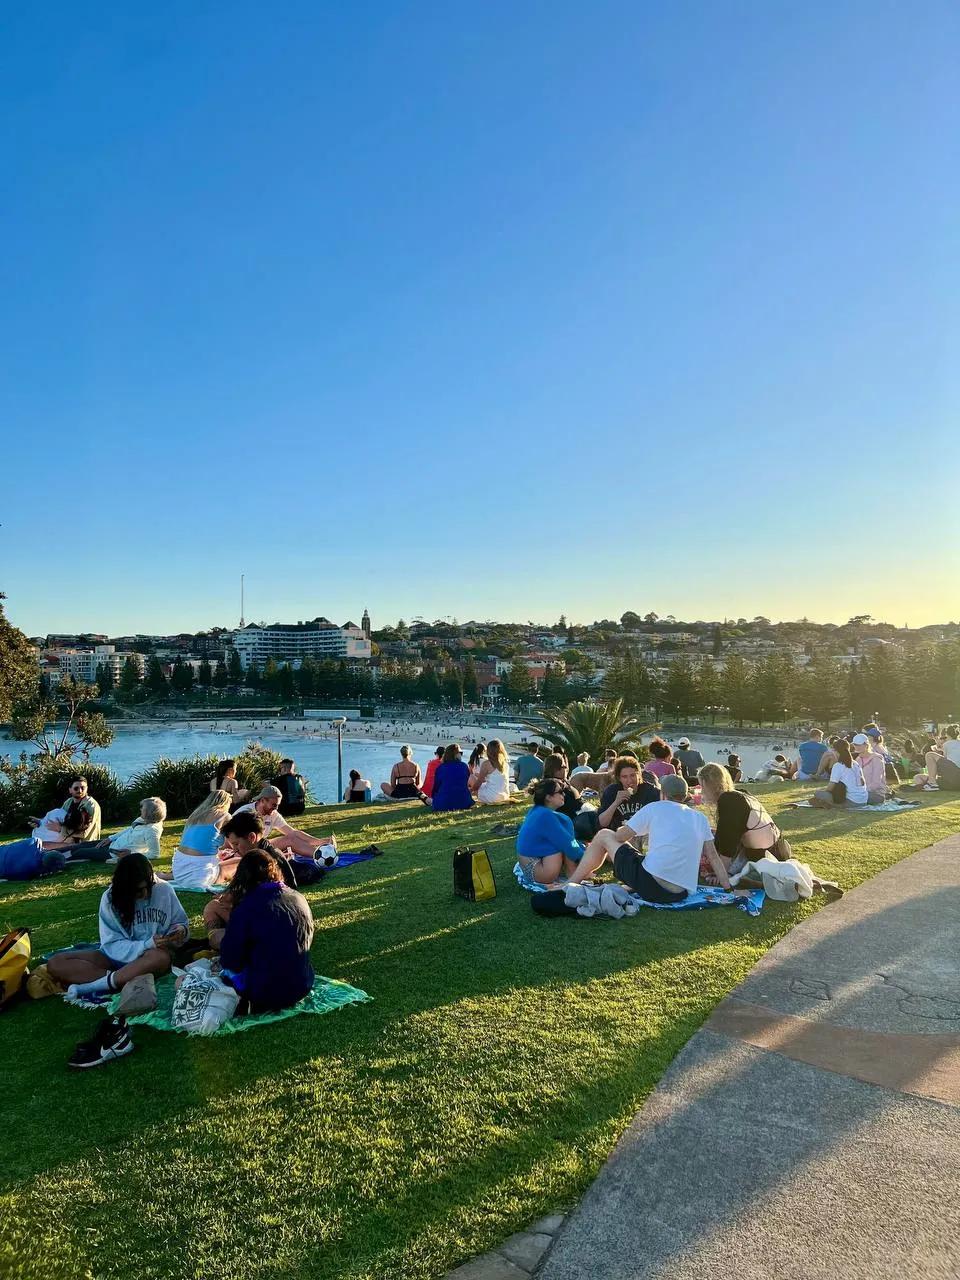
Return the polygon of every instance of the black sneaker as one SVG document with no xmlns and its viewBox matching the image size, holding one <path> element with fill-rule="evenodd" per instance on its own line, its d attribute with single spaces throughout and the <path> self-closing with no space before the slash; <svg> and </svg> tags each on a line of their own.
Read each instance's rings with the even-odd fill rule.
<svg viewBox="0 0 960 1280">
<path fill-rule="evenodd" d="M 100 1065 L 110 1060 L 124 1056 L 133 1050 L 134 1045 L 130 1037 L 125 1018 L 121 1016 L 103 1018 L 91 1040 L 78 1044 L 68 1063 L 70 1067 L 83 1069 Z"/>
</svg>

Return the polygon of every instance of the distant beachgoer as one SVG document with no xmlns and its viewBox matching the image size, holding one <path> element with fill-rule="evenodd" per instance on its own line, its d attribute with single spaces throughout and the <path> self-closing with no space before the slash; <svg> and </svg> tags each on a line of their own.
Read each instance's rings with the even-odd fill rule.
<svg viewBox="0 0 960 1280">
<path fill-rule="evenodd" d="M 477 771 L 470 779 L 470 789 L 475 795 L 478 804 L 497 804 L 507 801 L 510 795 L 509 784 L 509 760 L 503 744 L 499 739 L 492 739 L 486 744 L 485 757 L 481 762 Z"/>
<path fill-rule="evenodd" d="M 727 757 L 727 770 L 731 777 L 733 783 L 739 783 L 743 780 L 742 759 L 737 753 L 729 753 Z"/>
<path fill-rule="evenodd" d="M 403 745 L 400 749 L 401 760 L 393 766 L 389 782 L 381 783 L 381 792 L 391 800 L 426 799 L 421 788 L 421 769 L 411 758 L 411 749 L 409 745 Z"/>
<path fill-rule="evenodd" d="M 344 801 L 350 803 L 365 803 L 368 799 L 373 785 L 369 780 L 362 777 L 358 770 L 352 769 L 349 774 L 349 781 L 343 796 Z"/>
<path fill-rule="evenodd" d="M 590 762 L 589 753 L 582 752 L 577 754 L 577 765 L 571 772 L 571 777 L 586 773 L 592 773 Z"/>
<path fill-rule="evenodd" d="M 210 778 L 209 789 L 211 793 L 221 790 L 225 791 L 231 796 L 231 808 L 234 809 L 249 800 L 250 793 L 248 789 L 239 787 L 236 777 L 236 762 L 232 758 L 219 761 L 215 774 Z"/>
</svg>

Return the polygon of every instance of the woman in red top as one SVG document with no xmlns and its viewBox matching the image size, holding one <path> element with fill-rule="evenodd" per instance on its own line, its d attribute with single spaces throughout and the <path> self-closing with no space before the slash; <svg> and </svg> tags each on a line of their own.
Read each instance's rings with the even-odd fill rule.
<svg viewBox="0 0 960 1280">
<path fill-rule="evenodd" d="M 435 753 L 435 757 L 428 763 L 424 780 L 422 784 L 422 790 L 427 796 L 432 798 L 433 794 L 434 780 L 436 772 L 443 758 L 445 751 L 445 746 L 438 746 Z"/>
</svg>

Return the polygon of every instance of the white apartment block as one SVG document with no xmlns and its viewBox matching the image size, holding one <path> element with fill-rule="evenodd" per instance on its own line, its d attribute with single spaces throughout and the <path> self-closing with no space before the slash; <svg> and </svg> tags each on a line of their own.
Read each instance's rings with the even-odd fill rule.
<svg viewBox="0 0 960 1280">
<path fill-rule="evenodd" d="M 371 659 L 371 642 L 362 629 L 350 623 L 341 627 L 322 617 L 309 622 L 290 624 L 249 625 L 233 632 L 233 645 L 239 654 L 242 665 L 246 670 L 254 661 L 260 669 L 271 658 L 279 664 L 288 662 L 294 664 L 309 656 L 319 662 L 327 659 L 351 661 Z"/>
<path fill-rule="evenodd" d="M 55 661 L 59 670 L 60 679 L 67 677 L 86 683 L 95 683 L 98 667 L 107 666 L 112 669 L 114 682 L 118 683 L 127 659 L 132 657 L 137 663 L 141 679 L 143 678 L 145 663 L 143 656 L 138 653 L 116 652 L 114 645 L 102 644 L 90 649 L 48 649 L 44 651 L 43 659 Z"/>
</svg>

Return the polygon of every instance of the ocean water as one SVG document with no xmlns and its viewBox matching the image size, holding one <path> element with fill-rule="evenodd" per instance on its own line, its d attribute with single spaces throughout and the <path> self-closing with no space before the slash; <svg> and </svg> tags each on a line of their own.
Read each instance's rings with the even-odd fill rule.
<svg viewBox="0 0 960 1280">
<path fill-rule="evenodd" d="M 250 741 L 259 740 L 272 749 L 296 759 L 298 771 L 309 779 L 313 796 L 327 804 L 339 800 L 337 789 L 337 742 L 308 723 L 301 728 L 284 730 L 267 725 L 255 734 L 230 728 L 193 727 L 187 725 L 119 727 L 110 748 L 91 751 L 91 760 L 108 764 L 125 781 L 150 766 L 160 755 L 176 759 L 199 754 L 215 754 L 222 758 L 239 754 Z M 415 761 L 425 770 L 438 742 L 454 739 L 442 733 L 431 743 L 417 743 L 412 735 L 384 741 L 343 740 L 343 778 L 345 787 L 350 769 L 355 768 L 372 782 L 375 794 L 381 781 L 388 780 L 392 765 L 399 759 L 399 746 L 409 741 Z M 742 757 L 745 776 L 749 777 L 778 750 L 794 754 L 795 740 L 780 737 L 740 739 L 733 730 L 717 734 L 692 732 L 688 735 L 707 761 L 725 763 L 728 751 L 734 751 Z M 0 754 L 15 756 L 22 750 L 31 750 L 30 744 L 9 740 L 0 741 Z M 509 742 L 521 736 L 505 725 L 500 734 Z M 466 733 L 458 739 L 467 752 L 473 737 Z"/>
</svg>

